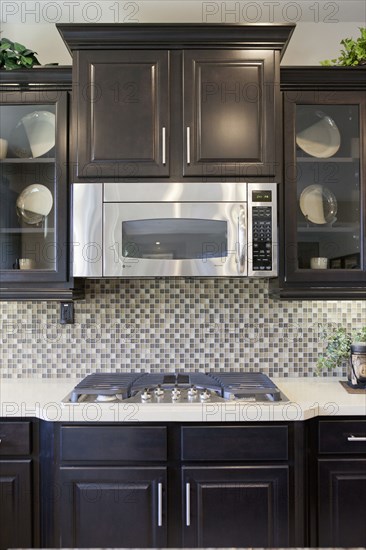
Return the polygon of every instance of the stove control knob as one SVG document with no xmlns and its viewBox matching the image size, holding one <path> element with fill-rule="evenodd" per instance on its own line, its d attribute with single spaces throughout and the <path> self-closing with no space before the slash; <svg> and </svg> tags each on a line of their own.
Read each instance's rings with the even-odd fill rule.
<svg viewBox="0 0 366 550">
<path fill-rule="evenodd" d="M 191 385 L 190 389 L 189 387 L 187 394 L 188 392 L 188 397 L 192 398 L 196 397 L 197 393 L 197 390 L 195 386 L 193 385 Z"/>
<path fill-rule="evenodd" d="M 211 395 L 211 394 L 208 389 L 205 388 L 201 393 L 200 395 L 200 399 L 203 401 L 206 401 L 210 399 Z"/>
<path fill-rule="evenodd" d="M 176 384 L 175 386 L 172 390 L 171 395 L 173 400 L 175 400 L 179 399 L 181 392 L 177 386 Z"/>
<path fill-rule="evenodd" d="M 151 398 L 151 394 L 148 389 L 149 388 L 145 388 L 141 395 L 141 399 L 144 401 L 150 400 Z"/>
<path fill-rule="evenodd" d="M 156 397 L 160 397 L 164 395 L 164 390 L 162 389 L 160 384 L 159 384 L 154 391 Z"/>
</svg>

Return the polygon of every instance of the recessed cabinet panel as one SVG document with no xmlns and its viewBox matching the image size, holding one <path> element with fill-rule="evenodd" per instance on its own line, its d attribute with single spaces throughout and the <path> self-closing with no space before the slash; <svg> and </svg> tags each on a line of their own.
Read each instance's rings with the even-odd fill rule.
<svg viewBox="0 0 366 550">
<path fill-rule="evenodd" d="M 222 51 L 184 51 L 184 137 L 186 149 L 184 163 L 184 174 L 198 176 L 219 176 L 274 175 L 275 133 L 274 123 L 275 111 L 274 62 L 275 56 L 274 52 L 260 51 L 253 52 L 236 50 Z"/>
<path fill-rule="evenodd" d="M 28 548 L 32 547 L 32 515 L 31 492 L 31 460 L 0 460 L 0 550 L 4 550 L 8 548 Z"/>
<path fill-rule="evenodd" d="M 166 507 L 166 468 L 124 468 L 120 467 L 98 468 L 73 468 L 61 468 L 61 535 L 60 542 L 63 547 L 108 547 L 112 548 L 127 547 L 166 547 L 167 512 Z"/>
<path fill-rule="evenodd" d="M 0 456 L 18 455 L 25 455 L 31 453 L 31 424 L 28 422 L 0 422 Z"/>
<path fill-rule="evenodd" d="M 106 461 L 122 461 L 139 460 L 147 462 L 167 460 L 167 432 L 166 427 L 150 426 L 152 427 L 142 426 L 133 427 L 123 426 L 62 426 L 60 433 L 60 442 L 61 460 L 66 462 L 75 461 L 91 461 L 95 460 Z M 84 453 L 87 447 L 88 453 Z"/>
<path fill-rule="evenodd" d="M 336 547 L 361 547 L 365 545 L 366 537 L 366 524 L 365 520 L 366 514 L 366 459 L 343 459 L 325 460 L 318 460 L 318 472 L 319 486 L 318 490 L 319 508 L 319 538 L 318 542 L 319 546 Z"/>
<path fill-rule="evenodd" d="M 288 466 L 206 467 L 200 468 L 183 467 L 183 492 L 185 496 L 185 521 L 183 547 L 268 547 L 285 546 L 289 545 Z"/>
<path fill-rule="evenodd" d="M 168 175 L 168 124 L 169 120 L 168 91 L 168 71 L 169 51 L 114 51 L 100 52 L 79 52 L 78 59 L 78 68 L 81 86 L 78 92 L 77 136 L 78 154 L 77 176 L 81 178 L 92 177 L 121 179 L 125 177 Z"/>
<path fill-rule="evenodd" d="M 182 427 L 182 460 L 199 461 L 216 460 L 223 461 L 246 460 L 288 460 L 288 426 L 272 426 L 242 426 L 230 427 L 224 426 Z M 220 441 L 220 446 L 216 443 Z"/>
</svg>

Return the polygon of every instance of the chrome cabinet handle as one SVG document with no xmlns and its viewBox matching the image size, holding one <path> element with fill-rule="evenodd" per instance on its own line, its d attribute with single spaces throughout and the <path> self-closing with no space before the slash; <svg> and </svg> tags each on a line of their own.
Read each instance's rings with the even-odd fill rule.
<svg viewBox="0 0 366 550">
<path fill-rule="evenodd" d="M 244 273 L 245 269 L 246 255 L 245 251 L 246 243 L 247 225 L 246 218 L 246 211 L 244 206 L 240 205 L 240 209 L 238 217 L 238 225 L 237 230 L 238 228 L 237 243 L 237 269 L 239 274 Z"/>
<path fill-rule="evenodd" d="M 191 523 L 190 522 L 190 483 L 186 483 L 186 526 L 189 527 Z"/>
<path fill-rule="evenodd" d="M 165 165 L 166 163 L 166 128 L 164 127 L 162 127 L 162 164 Z"/>
<path fill-rule="evenodd" d="M 161 482 L 159 482 L 158 485 L 158 527 L 161 527 L 163 524 L 163 497 L 162 493 L 163 491 L 163 487 Z"/>
<path fill-rule="evenodd" d="M 187 164 L 190 164 L 191 160 L 190 155 L 190 127 L 187 127 L 186 132 L 186 142 L 187 152 L 186 150 L 187 156 Z"/>
<path fill-rule="evenodd" d="M 347 437 L 347 440 L 351 442 L 366 442 L 366 436 L 355 436 L 351 434 L 351 435 Z"/>
</svg>

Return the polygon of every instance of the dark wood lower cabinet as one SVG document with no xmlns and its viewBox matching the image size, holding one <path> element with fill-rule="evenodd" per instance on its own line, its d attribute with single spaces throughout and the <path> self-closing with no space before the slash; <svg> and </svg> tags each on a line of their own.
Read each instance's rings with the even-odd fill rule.
<svg viewBox="0 0 366 550">
<path fill-rule="evenodd" d="M 302 546 L 303 521 L 300 507 L 294 501 L 294 472 L 298 465 L 293 448 L 295 428 L 290 423 L 277 423 L 191 424 L 168 423 L 164 424 L 105 424 L 72 423 L 55 425 L 56 484 L 60 486 L 60 498 L 56 500 L 54 514 L 55 528 L 45 544 L 69 548 L 88 547 L 130 548 L 183 547 L 285 547 L 296 542 L 296 546 Z M 301 524 L 300 535 L 294 532 L 295 519 Z"/>
<path fill-rule="evenodd" d="M 0 550 L 4 550 L 8 548 L 27 548 L 32 547 L 32 524 L 31 479 L 31 460 L 0 460 Z"/>
<path fill-rule="evenodd" d="M 162 547 L 167 546 L 167 519 L 166 500 L 167 480 L 166 469 L 162 467 L 72 467 L 61 468 L 60 477 L 61 486 L 60 517 L 60 547 Z"/>
<path fill-rule="evenodd" d="M 288 500 L 289 484 L 289 470 L 287 466 L 272 465 L 260 466 L 246 466 L 200 467 L 184 467 L 182 473 L 183 491 L 185 495 L 184 512 L 183 547 L 270 547 L 287 546 L 289 542 L 289 504 Z"/>
<path fill-rule="evenodd" d="M 366 458 L 338 458 L 334 459 L 318 459 L 318 541 L 320 546 L 333 547 L 364 547 L 366 543 Z"/>
</svg>

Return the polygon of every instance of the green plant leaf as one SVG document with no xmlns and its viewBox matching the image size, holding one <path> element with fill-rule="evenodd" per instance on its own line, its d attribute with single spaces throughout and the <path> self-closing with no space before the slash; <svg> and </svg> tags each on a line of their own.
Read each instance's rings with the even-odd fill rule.
<svg viewBox="0 0 366 550">
<path fill-rule="evenodd" d="M 333 62 L 329 64 L 329 60 L 324 60 L 319 63 L 324 66 L 328 66 L 331 64 L 341 66 L 355 66 L 360 64 L 364 64 L 366 60 L 366 28 L 360 27 L 359 28 L 361 36 L 355 40 L 352 38 L 346 38 L 342 39 L 340 43 L 344 48 L 337 59 L 331 60 Z"/>
<path fill-rule="evenodd" d="M 14 48 L 17 52 L 21 53 L 26 49 L 24 45 L 20 44 L 21 43 L 14 42 Z"/>
<path fill-rule="evenodd" d="M 366 342 L 366 325 L 360 329 L 354 330 L 351 334 L 344 327 L 337 327 L 325 328 L 322 334 L 325 338 L 327 342 L 327 346 L 325 351 L 319 358 L 316 365 L 316 374 L 320 375 L 323 370 L 330 370 L 343 364 L 349 359 L 352 341 Z"/>
<path fill-rule="evenodd" d="M 5 43 L 0 46 L 0 51 L 4 51 L 8 49 L 10 47 L 10 43 L 8 42 Z"/>
<path fill-rule="evenodd" d="M 8 70 L 12 70 L 16 68 L 30 68 L 34 65 L 40 65 L 34 51 L 27 48 L 22 44 L 15 42 L 13 42 L 6 38 L 2 38 L 0 41 L 0 52 L 1 56 L 0 61 L 0 66 Z"/>
</svg>

